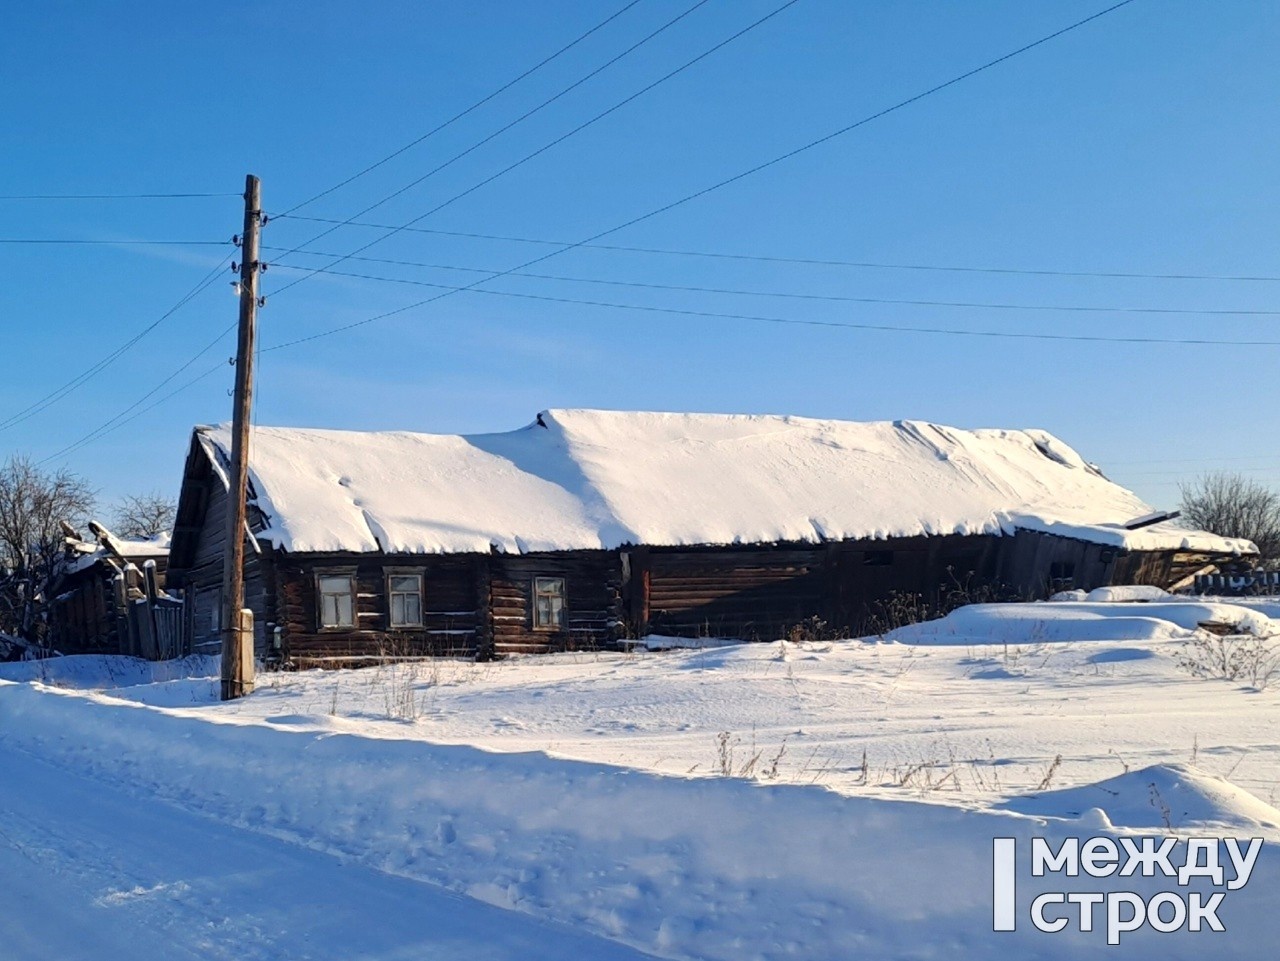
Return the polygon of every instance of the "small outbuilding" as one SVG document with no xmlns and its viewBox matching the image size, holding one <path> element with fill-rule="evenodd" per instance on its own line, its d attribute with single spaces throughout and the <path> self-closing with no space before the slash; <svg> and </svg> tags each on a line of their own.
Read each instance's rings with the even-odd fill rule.
<svg viewBox="0 0 1280 961">
<path fill-rule="evenodd" d="M 518 431 L 467 436 L 259 427 L 251 435 L 245 602 L 254 612 L 258 652 L 300 665 L 392 654 L 449 653 L 480 656 L 602 647 L 645 634 L 775 639 L 806 620 L 844 634 L 874 631 L 909 607 L 935 611 L 968 599 L 1044 596 L 1057 590 L 1137 583 L 1168 587 L 1255 551 L 1251 543 L 1179 527 L 1046 431 L 966 430 L 913 421 L 862 423 L 792 417 L 549 410 Z M 167 577 L 187 598 L 196 650 L 218 646 L 230 437 L 227 427 L 196 428 L 186 463 Z"/>
<path fill-rule="evenodd" d="M 164 591 L 170 542 L 168 532 L 144 540 L 117 537 L 100 524 L 90 522 L 92 540 L 69 528 L 64 543 L 64 553 L 47 590 L 45 647 L 66 654 L 104 653 L 113 654 L 139 654 L 137 641 L 131 639 L 129 615 L 133 602 Z"/>
</svg>

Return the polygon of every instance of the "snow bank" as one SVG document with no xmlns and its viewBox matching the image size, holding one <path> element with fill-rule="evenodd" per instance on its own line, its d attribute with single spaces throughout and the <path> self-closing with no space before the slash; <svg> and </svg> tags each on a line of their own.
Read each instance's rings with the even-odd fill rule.
<svg viewBox="0 0 1280 961">
<path fill-rule="evenodd" d="M 539 415 L 540 422 L 510 433 L 461 436 L 256 427 L 251 448 L 253 490 L 270 526 L 262 534 L 284 550 L 434 553 L 614 548 L 625 544 L 678 545 L 830 540 L 930 534 L 1006 533 L 1025 527 L 1131 549 L 1183 548 L 1253 554 L 1252 544 L 1160 523 L 1130 531 L 1123 525 L 1153 510 L 1131 492 L 1113 483 L 1061 441 L 1041 431 L 963 430 L 913 421 L 861 423 L 788 417 L 552 410 Z M 226 464 L 231 434 L 226 426 L 196 431 L 215 465 Z"/>
<path fill-rule="evenodd" d="M 195 655 L 180 659 L 159 662 L 118 655 L 69 655 L 0 664 L 0 679 L 17 682 L 36 681 L 52 686 L 80 690 L 104 690 L 129 687 L 192 677 L 211 677 L 218 674 L 218 657 Z"/>
<path fill-rule="evenodd" d="M 909 644 L 1028 643 L 1067 641 L 1138 640 L 1152 641 L 1191 637 L 1200 624 L 1210 622 L 1233 625 L 1233 632 L 1265 637 L 1280 634 L 1280 624 L 1249 607 L 1227 603 L 1169 599 L 1165 602 L 1096 602 L 1064 601 L 970 605 L 957 609 L 943 618 L 901 628 L 886 635 L 887 639 Z"/>
<path fill-rule="evenodd" d="M 1280 621 L 1280 597 L 1268 596 L 1212 597 L 1208 595 L 1194 598 L 1195 601 L 1209 603 L 1224 603 L 1252 610 L 1276 621 Z"/>
<path fill-rule="evenodd" d="M 1096 588 L 1079 599 L 1099 603 L 1134 602 L 1149 602 L 1166 600 L 1173 595 L 1159 587 L 1148 585 L 1124 585 Z"/>
<path fill-rule="evenodd" d="M 1222 778 L 1211 776 L 1191 766 L 1178 764 L 1150 766 L 1090 785 L 1046 792 L 1005 802 L 1000 808 L 1032 815 L 1077 819 L 1091 810 L 1101 810 L 1110 824 L 1135 833 L 1168 830 L 1216 833 L 1224 830 L 1238 832 L 1240 836 L 1273 835 L 1280 827 L 1280 810 Z"/>
<path fill-rule="evenodd" d="M 145 708 L 94 695 L 0 682 L 0 740 L 61 765 L 190 807 L 214 818 L 445 887 L 497 905 L 581 926 L 664 957 L 771 961 L 784 958 L 925 957 L 984 959 L 998 955 L 1068 960 L 1101 949 L 1103 934 L 1043 935 L 1022 924 L 1016 933 L 991 933 L 991 838 L 1014 837 L 1025 849 L 1033 835 L 1054 839 L 1111 832 L 1096 818 L 1055 822 L 1011 812 L 981 813 L 919 803 L 848 798 L 813 786 L 764 786 L 733 778 L 679 779 L 531 754 L 492 754 L 473 748 L 358 736 L 334 720 L 326 730 L 306 730 L 324 719 L 282 715 L 248 725 L 231 714 Z M 1124 956 L 1130 960 L 1201 956 L 1211 946 L 1215 958 L 1262 958 L 1280 935 L 1280 860 L 1266 847 L 1247 888 L 1230 894 L 1220 912 L 1229 932 L 1212 940 L 1139 931 L 1125 937 Z M 1020 902 L 1047 885 L 1154 892 L 1161 879 L 1033 879 L 1024 870 L 1017 881 Z"/>
</svg>

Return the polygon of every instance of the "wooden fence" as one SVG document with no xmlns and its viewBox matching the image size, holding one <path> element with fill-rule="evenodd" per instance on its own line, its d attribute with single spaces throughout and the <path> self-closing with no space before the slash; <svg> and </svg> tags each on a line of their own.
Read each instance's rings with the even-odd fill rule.
<svg viewBox="0 0 1280 961">
<path fill-rule="evenodd" d="M 181 592 L 164 593 L 158 590 L 154 562 L 148 561 L 143 570 L 142 596 L 130 599 L 124 577 L 116 578 L 117 610 L 122 612 L 119 617 L 118 632 L 123 653 L 151 660 L 164 660 L 182 657 L 192 653 L 192 620 L 190 608 Z"/>
<path fill-rule="evenodd" d="M 1221 595 L 1228 596 L 1280 594 L 1280 571 L 1256 570 L 1247 572 L 1208 574 L 1196 575 L 1194 579 L 1193 592 L 1200 595 Z"/>
</svg>

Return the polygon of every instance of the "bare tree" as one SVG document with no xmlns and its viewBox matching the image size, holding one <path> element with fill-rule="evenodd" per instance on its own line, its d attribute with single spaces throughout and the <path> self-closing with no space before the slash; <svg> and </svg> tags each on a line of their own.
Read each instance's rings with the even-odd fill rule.
<svg viewBox="0 0 1280 961">
<path fill-rule="evenodd" d="M 65 537 L 63 522 L 79 525 L 87 521 L 95 503 L 95 493 L 86 480 L 64 468 L 56 471 L 45 471 L 27 457 L 13 455 L 0 469 L 0 569 L 0 631 L 19 634 L 34 640 L 35 599 L 48 583 L 63 552 Z"/>
<path fill-rule="evenodd" d="M 1218 472 L 1205 475 L 1193 483 L 1180 485 L 1182 521 L 1189 526 L 1213 532 L 1223 536 L 1245 538 L 1251 541 L 1258 547 L 1261 561 L 1274 563 L 1280 556 L 1280 493 L 1236 473 Z"/>
<path fill-rule="evenodd" d="M 115 508 L 113 515 L 113 533 L 129 539 L 144 539 L 172 531 L 177 509 L 176 501 L 157 491 L 124 497 Z"/>
</svg>

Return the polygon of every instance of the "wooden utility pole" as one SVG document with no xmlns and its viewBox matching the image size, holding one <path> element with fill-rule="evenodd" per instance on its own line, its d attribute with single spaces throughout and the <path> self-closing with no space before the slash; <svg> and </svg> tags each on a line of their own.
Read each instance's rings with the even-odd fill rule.
<svg viewBox="0 0 1280 961">
<path fill-rule="evenodd" d="M 246 181 L 240 288 L 239 324 L 234 397 L 232 443 L 223 577 L 221 699 L 225 701 L 248 695 L 254 688 L 254 654 L 252 613 L 244 608 L 243 570 L 246 535 L 246 495 L 256 318 L 259 296 L 259 235 L 262 219 L 260 179 L 248 174 Z"/>
</svg>

